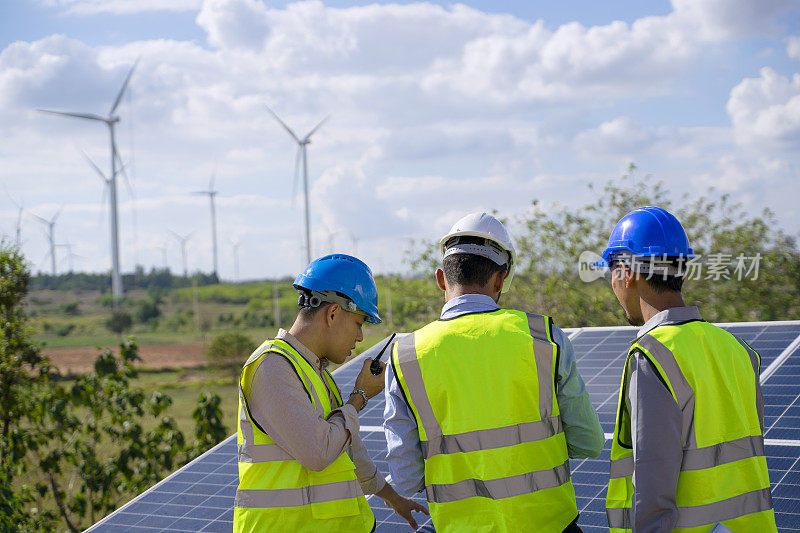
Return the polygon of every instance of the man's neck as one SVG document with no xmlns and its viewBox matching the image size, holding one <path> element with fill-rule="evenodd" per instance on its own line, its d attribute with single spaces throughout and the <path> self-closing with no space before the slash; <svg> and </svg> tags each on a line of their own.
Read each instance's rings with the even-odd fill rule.
<svg viewBox="0 0 800 533">
<path fill-rule="evenodd" d="M 684 307 L 685 304 L 680 293 L 671 291 L 663 294 L 655 293 L 647 298 L 640 298 L 642 316 L 645 323 L 649 321 L 654 316 L 660 312 L 669 309 L 677 307 Z"/>
<path fill-rule="evenodd" d="M 322 344 L 320 341 L 320 335 L 316 332 L 314 327 L 303 323 L 299 319 L 296 320 L 288 331 L 296 339 L 304 346 L 322 360 L 324 358 L 321 354 L 323 350 Z"/>
<path fill-rule="evenodd" d="M 469 294 L 478 294 L 488 296 L 497 302 L 497 294 L 485 287 L 469 286 L 456 285 L 449 288 L 445 292 L 445 302 L 447 302 L 454 298 Z"/>
</svg>

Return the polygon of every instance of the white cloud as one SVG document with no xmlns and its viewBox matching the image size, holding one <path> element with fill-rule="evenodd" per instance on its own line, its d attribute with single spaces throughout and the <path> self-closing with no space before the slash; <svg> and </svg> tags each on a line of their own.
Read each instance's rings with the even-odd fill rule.
<svg viewBox="0 0 800 533">
<path fill-rule="evenodd" d="M 766 67 L 761 69 L 759 78 L 746 78 L 732 89 L 727 105 L 727 111 L 732 121 L 736 137 L 740 143 L 764 146 L 773 146 L 794 149 L 800 148 L 800 74 L 794 74 L 791 79 L 780 75 L 772 68 Z"/>
<path fill-rule="evenodd" d="M 776 26 L 777 15 L 800 9 L 800 3 L 796 0 L 760 0 L 755 2 L 751 0 L 671 0 L 676 15 L 687 23 L 695 26 L 701 38 L 712 41 L 732 39 L 753 34 L 775 34 L 780 31 Z"/>
<path fill-rule="evenodd" d="M 57 8 L 69 14 L 88 15 L 101 13 L 128 14 L 150 11 L 186 11 L 199 9 L 203 0 L 35 0 L 39 3 L 49 7 Z"/>
<path fill-rule="evenodd" d="M 790 58 L 795 59 L 800 59 L 800 37 L 792 36 L 787 39 L 787 54 Z"/>
</svg>

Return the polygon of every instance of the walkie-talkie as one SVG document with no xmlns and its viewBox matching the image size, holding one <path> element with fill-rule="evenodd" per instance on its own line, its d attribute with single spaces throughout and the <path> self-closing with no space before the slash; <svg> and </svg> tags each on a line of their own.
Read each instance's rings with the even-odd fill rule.
<svg viewBox="0 0 800 533">
<path fill-rule="evenodd" d="M 380 364 L 380 360 L 382 356 L 385 351 L 391 344 L 397 333 L 393 333 L 386 344 L 381 350 L 378 355 L 374 358 L 370 366 L 370 370 L 373 375 L 379 375 L 382 371 Z"/>
</svg>

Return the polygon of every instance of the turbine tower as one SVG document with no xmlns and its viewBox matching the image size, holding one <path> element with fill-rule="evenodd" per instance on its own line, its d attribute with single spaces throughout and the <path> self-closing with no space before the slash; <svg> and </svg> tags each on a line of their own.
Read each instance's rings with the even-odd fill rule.
<svg viewBox="0 0 800 533">
<path fill-rule="evenodd" d="M 192 194 L 208 195 L 210 201 L 211 215 L 211 227 L 213 254 L 213 273 L 219 280 L 218 271 L 217 233 L 216 226 L 215 201 L 215 197 L 219 191 L 214 190 L 214 185 L 216 170 L 212 173 L 209 185 L 208 190 L 202 191 L 196 191 Z"/>
<path fill-rule="evenodd" d="M 116 144 L 114 126 L 120 121 L 120 117 L 115 114 L 129 83 L 138 62 L 138 59 L 129 71 L 119 92 L 110 109 L 108 115 L 104 117 L 93 113 L 85 113 L 65 112 L 39 109 L 43 112 L 65 116 L 102 122 L 107 125 L 110 136 L 111 164 L 110 180 L 109 185 L 111 210 L 110 223 L 110 232 L 112 267 L 112 291 L 114 300 L 118 301 L 123 295 L 122 279 L 120 271 L 118 218 L 116 178 L 117 174 L 117 164 L 120 160 Z"/>
<path fill-rule="evenodd" d="M 6 194 L 10 200 L 18 210 L 18 215 L 16 225 L 16 229 L 15 244 L 18 249 L 21 245 L 21 238 L 22 218 L 24 210 L 24 205 L 22 202 L 18 203 L 12 198 L 6 188 Z"/>
<path fill-rule="evenodd" d="M 235 281 L 239 281 L 239 248 L 241 243 L 237 240 L 232 240 L 231 244 L 233 251 L 234 267 L 234 271 Z"/>
<path fill-rule="evenodd" d="M 307 146 L 311 141 L 311 137 L 322 125 L 329 117 L 324 118 L 301 139 L 295 133 L 288 125 L 283 122 L 272 109 L 266 106 L 268 110 L 272 115 L 283 127 L 295 141 L 298 145 L 298 149 L 296 158 L 294 182 L 293 189 L 293 198 L 295 195 L 300 165 L 302 158 L 304 194 L 305 217 L 306 251 L 306 264 L 311 262 L 310 218 L 309 207 L 308 184 Z"/>
<path fill-rule="evenodd" d="M 44 218 L 32 213 L 30 214 L 47 227 L 47 236 L 49 243 L 49 253 L 44 257 L 50 256 L 51 262 L 51 272 L 53 276 L 56 276 L 56 263 L 55 246 L 54 229 L 55 223 L 63 208 L 63 205 L 50 220 Z"/>
<path fill-rule="evenodd" d="M 194 232 L 193 231 L 183 236 L 171 230 L 169 230 L 175 238 L 179 241 L 181 248 L 182 263 L 183 269 L 184 277 L 188 277 L 187 257 L 186 250 L 186 244 L 189 239 Z"/>
</svg>

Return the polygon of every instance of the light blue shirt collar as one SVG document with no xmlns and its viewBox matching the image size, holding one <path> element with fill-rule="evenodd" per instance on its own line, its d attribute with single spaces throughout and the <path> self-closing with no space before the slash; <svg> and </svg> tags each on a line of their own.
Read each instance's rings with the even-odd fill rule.
<svg viewBox="0 0 800 533">
<path fill-rule="evenodd" d="M 491 297 L 481 294 L 466 294 L 451 299 L 444 304 L 440 317 L 440 319 L 451 319 L 469 313 L 490 312 L 499 309 L 498 305 Z"/>
</svg>

